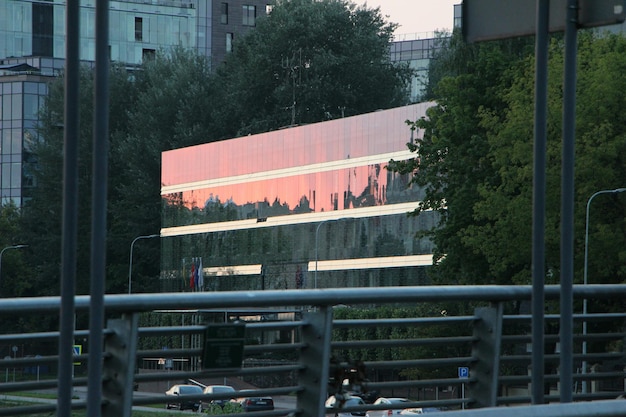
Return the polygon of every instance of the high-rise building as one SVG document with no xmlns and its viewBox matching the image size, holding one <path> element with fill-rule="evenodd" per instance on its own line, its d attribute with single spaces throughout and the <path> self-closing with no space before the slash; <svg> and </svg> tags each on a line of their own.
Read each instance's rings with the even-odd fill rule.
<svg viewBox="0 0 626 417">
<path fill-rule="evenodd" d="M 64 67 L 66 30 L 65 13 L 66 0 L 1 0 L 0 5 L 0 204 L 12 200 L 20 207 L 28 196 L 30 187 L 34 186 L 29 170 L 29 142 L 36 140 L 37 113 L 47 93 L 47 83 Z M 219 64 L 231 49 L 233 39 L 256 25 L 256 19 L 267 14 L 269 0 L 114 0 L 109 2 L 109 53 L 111 61 L 121 63 L 133 68 L 152 56 L 158 49 L 179 46 L 194 49 L 209 57 L 213 65 Z M 80 0 L 80 59 L 87 64 L 95 59 L 95 0 Z"/>
<path fill-rule="evenodd" d="M 409 184 L 411 177 L 386 170 L 389 160 L 405 160 L 416 156 L 407 149 L 407 142 L 417 141 L 421 132 L 411 131 L 406 121 L 420 119 L 432 103 L 421 103 L 398 108 L 168 151 L 162 154 L 162 196 L 164 201 L 161 235 L 162 249 L 161 282 L 163 291 L 277 289 L 413 285 L 428 283 L 424 267 L 432 264 L 432 242 L 418 233 L 436 226 L 437 215 L 429 210 L 411 218 L 407 213 L 416 209 L 424 191 Z"/>
</svg>

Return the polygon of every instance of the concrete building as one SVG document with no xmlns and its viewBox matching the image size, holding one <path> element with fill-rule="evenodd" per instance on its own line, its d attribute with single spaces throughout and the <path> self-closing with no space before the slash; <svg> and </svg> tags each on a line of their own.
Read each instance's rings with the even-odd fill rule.
<svg viewBox="0 0 626 417">
<path fill-rule="evenodd" d="M 432 243 L 417 232 L 434 227 L 437 218 L 434 212 L 426 212 L 410 218 L 407 213 L 416 209 L 423 190 L 409 185 L 410 177 L 387 171 L 386 166 L 391 159 L 402 160 L 416 156 L 407 150 L 407 142 L 417 140 L 421 132 L 411 132 L 405 121 L 423 117 L 430 103 L 422 103 L 382 111 L 169 151 L 162 154 L 162 193 L 163 202 L 161 287 L 163 291 L 237 290 L 418 285 L 426 283 L 425 267 L 432 264 Z"/>
</svg>

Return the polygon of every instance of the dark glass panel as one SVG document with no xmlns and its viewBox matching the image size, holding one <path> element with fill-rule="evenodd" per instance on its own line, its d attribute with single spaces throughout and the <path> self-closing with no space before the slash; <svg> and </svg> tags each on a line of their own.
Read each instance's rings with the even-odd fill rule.
<svg viewBox="0 0 626 417">
<path fill-rule="evenodd" d="M 53 4 L 37 3 L 33 3 L 32 8 L 32 28 L 33 32 L 32 45 L 33 56 L 42 56 L 53 57 Z"/>
</svg>

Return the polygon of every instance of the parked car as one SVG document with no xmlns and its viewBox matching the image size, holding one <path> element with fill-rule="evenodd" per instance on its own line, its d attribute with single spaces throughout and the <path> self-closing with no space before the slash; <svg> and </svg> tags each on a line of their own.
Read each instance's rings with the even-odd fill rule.
<svg viewBox="0 0 626 417">
<path fill-rule="evenodd" d="M 232 399 L 236 397 L 235 393 L 236 391 L 232 386 L 224 385 L 209 385 L 204 388 L 204 394 L 219 394 L 232 393 L 233 395 L 228 398 L 218 399 L 214 399 L 209 402 L 212 404 L 216 404 L 222 407 Z"/>
<path fill-rule="evenodd" d="M 426 407 L 422 408 L 411 408 L 403 410 L 402 411 L 399 415 L 404 416 L 409 416 L 428 413 L 444 411 L 444 410 L 439 408 L 433 407 Z"/>
<path fill-rule="evenodd" d="M 362 411 L 346 412 L 337 411 L 335 412 L 327 413 L 326 416 L 335 417 L 362 417 L 366 416 L 366 412 Z M 363 399 L 357 396 L 350 396 L 346 396 L 343 407 L 351 407 L 366 404 Z M 332 396 L 327 399 L 325 405 L 327 408 L 331 408 L 335 407 L 338 401 L 335 396 Z"/>
<path fill-rule="evenodd" d="M 165 404 L 167 409 L 190 410 L 200 412 L 202 412 L 202 403 L 200 399 L 188 400 L 186 399 L 182 401 L 175 397 L 190 395 L 203 395 L 203 389 L 197 385 L 183 384 L 172 385 L 172 387 L 164 393 L 175 398 Z"/>
<path fill-rule="evenodd" d="M 391 398 L 379 397 L 372 405 L 393 405 L 401 407 L 403 403 L 410 403 L 411 401 L 406 398 L 396 398 L 398 397 Z M 401 414 L 402 410 L 401 408 L 399 409 L 394 409 L 372 410 L 367 412 L 367 417 L 381 417 L 396 416 Z"/>
<path fill-rule="evenodd" d="M 238 395 L 244 395 L 230 401 L 240 404 L 245 412 L 260 411 L 270 411 L 274 410 L 274 405 L 273 398 L 269 396 L 245 396 L 246 391 L 250 390 L 241 390 Z"/>
</svg>

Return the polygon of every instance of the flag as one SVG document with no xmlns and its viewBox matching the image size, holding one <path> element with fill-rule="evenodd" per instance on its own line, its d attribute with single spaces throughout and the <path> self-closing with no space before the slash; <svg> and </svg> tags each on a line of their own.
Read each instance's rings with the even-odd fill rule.
<svg viewBox="0 0 626 417">
<path fill-rule="evenodd" d="M 194 261 L 192 260 L 191 270 L 190 281 L 190 288 L 193 289 L 194 289 L 195 282 L 194 284 L 195 268 Z"/>
<path fill-rule="evenodd" d="M 195 265 L 195 267 L 193 277 L 194 285 L 197 290 L 199 290 L 200 289 L 199 284 L 199 265 Z"/>
<path fill-rule="evenodd" d="M 198 273 L 199 278 L 198 279 L 198 286 L 200 290 L 200 291 L 204 291 L 204 280 L 203 275 L 202 258 L 199 258 Z"/>
</svg>

